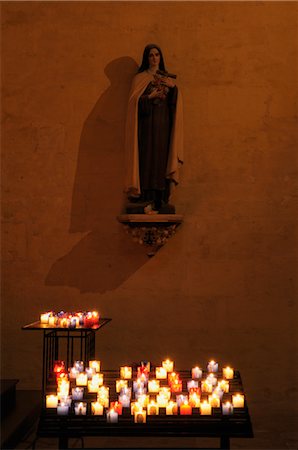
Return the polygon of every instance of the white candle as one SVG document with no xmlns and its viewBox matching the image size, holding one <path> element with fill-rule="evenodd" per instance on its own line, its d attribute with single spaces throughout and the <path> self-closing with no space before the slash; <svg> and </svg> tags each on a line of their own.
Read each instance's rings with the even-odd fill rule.
<svg viewBox="0 0 298 450">
<path fill-rule="evenodd" d="M 156 367 L 156 379 L 167 379 L 167 370 L 163 367 Z"/>
<path fill-rule="evenodd" d="M 234 375 L 234 369 L 229 367 L 228 365 L 227 367 L 223 368 L 223 377 L 226 379 L 233 379 Z"/>
<path fill-rule="evenodd" d="M 72 388 L 72 396 L 73 400 L 82 400 L 83 398 L 84 392 L 84 388 L 82 387 L 74 387 L 76 388 Z"/>
<path fill-rule="evenodd" d="M 129 407 L 130 405 L 130 397 L 128 395 L 124 394 L 120 394 L 119 397 L 119 401 L 122 405 L 124 407 Z"/>
<path fill-rule="evenodd" d="M 233 407 L 242 408 L 244 407 L 244 395 L 240 394 L 236 394 L 232 396 L 232 401 Z"/>
<path fill-rule="evenodd" d="M 165 397 L 169 400 L 170 400 L 171 396 L 171 391 L 169 387 L 161 387 L 159 390 L 159 394 L 164 396 Z"/>
<path fill-rule="evenodd" d="M 228 393 L 229 391 L 229 381 L 225 380 L 220 380 L 218 383 L 219 388 L 222 390 L 224 391 L 222 392 Z"/>
<path fill-rule="evenodd" d="M 73 367 L 69 369 L 69 378 L 72 379 L 76 379 L 76 378 L 79 373 L 79 371 L 74 367 Z"/>
<path fill-rule="evenodd" d="M 217 372 L 218 370 L 218 363 L 213 360 L 212 360 L 210 361 L 209 362 L 207 367 L 208 371 L 209 372 Z"/>
<path fill-rule="evenodd" d="M 96 374 L 92 376 L 92 382 L 93 384 L 97 384 L 98 386 L 102 386 L 103 384 L 103 374 L 101 373 L 96 373 Z"/>
<path fill-rule="evenodd" d="M 158 394 L 156 398 L 157 403 L 159 407 L 166 407 L 168 403 L 168 398 L 165 396 L 161 394 Z"/>
<path fill-rule="evenodd" d="M 113 408 L 107 411 L 107 422 L 112 423 L 117 423 L 118 421 L 118 414 Z"/>
<path fill-rule="evenodd" d="M 86 415 L 87 409 L 87 403 L 83 402 L 79 402 L 81 403 L 75 403 L 74 407 L 75 411 L 75 415 Z"/>
<path fill-rule="evenodd" d="M 98 402 L 91 402 L 91 411 L 93 415 L 103 415 L 103 405 L 102 405 Z"/>
<path fill-rule="evenodd" d="M 61 403 L 57 405 L 57 414 L 60 415 L 67 415 L 69 410 L 69 406 L 67 404 Z"/>
<path fill-rule="evenodd" d="M 58 397 L 55 395 L 47 395 L 46 398 L 46 408 L 57 408 L 58 402 Z"/>
<path fill-rule="evenodd" d="M 96 373 L 94 368 L 87 367 L 85 370 L 85 372 L 87 375 L 87 377 L 89 380 L 92 379 L 93 375 Z"/>
<path fill-rule="evenodd" d="M 195 379 L 201 379 L 202 377 L 203 372 L 202 371 L 197 365 L 196 367 L 192 368 L 192 378 Z"/>
<path fill-rule="evenodd" d="M 176 395 L 176 401 L 178 406 L 180 407 L 184 402 L 188 402 L 188 396 L 186 395 L 178 394 L 180 395 Z"/>
<path fill-rule="evenodd" d="M 206 401 L 202 402 L 201 401 L 200 408 L 201 415 L 211 415 L 211 405 Z"/>
<path fill-rule="evenodd" d="M 212 373 L 211 373 L 207 376 L 206 380 L 210 383 L 211 383 L 213 387 L 217 385 L 217 377 Z"/>
<path fill-rule="evenodd" d="M 149 380 L 148 383 L 148 391 L 151 393 L 157 393 L 159 392 L 160 384 L 159 380 L 158 380 L 152 379 L 154 380 Z"/>
<path fill-rule="evenodd" d="M 73 367 L 79 371 L 77 372 L 83 372 L 84 370 L 84 362 L 82 361 L 76 361 L 75 360 L 74 365 Z"/>
<path fill-rule="evenodd" d="M 229 415 L 233 414 L 233 406 L 230 402 L 226 402 L 222 404 L 222 411 L 223 415 Z"/>
<path fill-rule="evenodd" d="M 99 388 L 99 387 L 98 383 L 95 383 L 91 380 L 89 380 L 88 383 L 88 392 L 91 393 L 97 393 Z"/>
<path fill-rule="evenodd" d="M 187 384 L 187 388 L 188 392 L 191 388 L 197 388 L 198 386 L 198 381 L 192 380 L 190 381 L 188 381 Z"/>
<path fill-rule="evenodd" d="M 221 400 L 223 396 L 224 392 L 218 385 L 214 390 L 213 393 L 217 395 L 220 399 Z"/>
</svg>

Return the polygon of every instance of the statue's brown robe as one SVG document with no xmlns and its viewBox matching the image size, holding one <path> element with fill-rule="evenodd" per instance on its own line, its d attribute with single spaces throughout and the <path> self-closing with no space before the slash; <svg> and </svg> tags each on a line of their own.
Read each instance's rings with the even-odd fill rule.
<svg viewBox="0 0 298 450">
<path fill-rule="evenodd" d="M 127 114 L 125 140 L 125 192 L 132 193 L 137 195 L 141 194 L 140 184 L 139 163 L 138 134 L 138 102 L 140 97 L 143 93 L 150 82 L 154 80 L 153 75 L 145 71 L 137 74 L 134 78 L 129 98 Z M 177 185 L 179 181 L 179 168 L 183 161 L 183 115 L 181 94 L 178 90 L 176 109 L 171 134 L 166 176 L 167 179 L 171 180 Z"/>
</svg>

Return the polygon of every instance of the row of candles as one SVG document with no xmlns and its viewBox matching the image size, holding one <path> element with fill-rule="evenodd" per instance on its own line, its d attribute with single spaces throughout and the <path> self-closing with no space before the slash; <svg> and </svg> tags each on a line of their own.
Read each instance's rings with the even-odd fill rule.
<svg viewBox="0 0 298 450">
<path fill-rule="evenodd" d="M 85 389 L 92 394 L 96 394 L 98 400 L 91 403 L 91 415 L 103 415 L 106 408 L 107 422 L 118 422 L 118 416 L 122 414 L 123 408 L 130 408 L 136 423 L 145 423 L 147 415 L 156 415 L 160 414 L 160 408 L 164 408 L 166 415 L 190 415 L 198 412 L 202 415 L 212 415 L 212 408 L 221 408 L 223 416 L 233 414 L 233 408 L 243 408 L 245 399 L 243 394 L 237 393 L 230 395 L 232 401 L 223 401 L 224 394 L 229 393 L 229 380 L 234 379 L 234 369 L 225 366 L 222 370 L 223 378 L 219 381 L 217 377 L 218 369 L 218 363 L 210 361 L 207 367 L 207 375 L 203 379 L 203 370 L 198 367 L 192 368 L 192 379 L 186 382 L 187 395 L 183 390 L 183 384 L 178 373 L 174 372 L 174 361 L 165 360 L 160 367 L 155 367 L 155 379 L 149 379 L 149 375 L 154 373 L 150 370 L 150 363 L 142 363 L 137 369 L 137 378 L 133 381 L 133 367 L 125 366 L 120 368 L 120 377 L 116 381 L 116 391 L 119 401 L 109 402 L 109 387 L 104 386 L 104 377 L 100 371 L 101 365 L 100 361 L 89 361 L 89 367 L 84 368 L 84 362 L 76 361 L 72 367 L 66 373 L 64 361 L 57 361 L 54 367 L 57 383 L 57 395 L 52 394 L 46 396 L 46 408 L 57 408 L 57 413 L 64 415 L 69 413 L 69 408 L 74 400 L 74 410 L 76 415 L 87 415 L 87 401 L 83 402 Z M 70 387 L 71 381 L 76 384 L 72 388 L 70 397 Z M 205 399 L 201 400 L 201 394 L 204 394 Z"/>
<path fill-rule="evenodd" d="M 57 313 L 53 311 L 49 311 L 41 314 L 40 317 L 40 323 L 44 325 L 48 325 L 52 327 L 71 328 L 83 327 L 87 328 L 91 328 L 99 323 L 100 316 L 98 311 L 91 311 L 67 312 L 61 311 Z"/>
</svg>

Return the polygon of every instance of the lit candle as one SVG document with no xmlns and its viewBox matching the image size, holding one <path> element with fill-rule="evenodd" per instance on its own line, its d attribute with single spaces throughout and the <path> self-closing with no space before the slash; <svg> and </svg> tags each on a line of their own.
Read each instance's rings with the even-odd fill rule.
<svg viewBox="0 0 298 450">
<path fill-rule="evenodd" d="M 134 412 L 134 422 L 137 423 L 146 423 L 146 411 L 144 410 L 138 410 Z"/>
<path fill-rule="evenodd" d="M 218 386 L 217 385 L 213 392 L 215 394 L 220 398 L 221 401 L 222 398 L 224 393 L 222 389 Z"/>
<path fill-rule="evenodd" d="M 227 367 L 223 368 L 223 377 L 226 379 L 233 379 L 234 375 L 234 369 L 229 367 L 228 365 Z"/>
<path fill-rule="evenodd" d="M 103 415 L 103 406 L 98 402 L 91 402 L 91 411 L 93 415 Z"/>
<path fill-rule="evenodd" d="M 83 372 L 84 370 L 84 362 L 82 361 L 75 361 L 74 364 L 73 368 L 74 366 L 75 370 L 76 368 L 78 372 Z"/>
<path fill-rule="evenodd" d="M 171 391 L 176 393 L 178 392 L 182 392 L 182 380 L 176 379 L 175 381 L 171 383 Z"/>
<path fill-rule="evenodd" d="M 95 369 L 96 372 L 100 372 L 101 361 L 96 360 L 93 360 L 89 361 L 89 367 Z"/>
<path fill-rule="evenodd" d="M 161 387 L 159 390 L 159 394 L 164 396 L 165 397 L 169 400 L 170 400 L 171 394 L 170 388 L 168 387 Z"/>
<path fill-rule="evenodd" d="M 83 398 L 84 392 L 84 388 L 82 387 L 74 387 L 76 388 L 72 388 L 72 399 L 75 400 L 82 400 Z"/>
<path fill-rule="evenodd" d="M 188 381 L 187 384 L 187 389 L 189 392 L 191 388 L 197 388 L 198 386 L 198 381 L 192 380 L 190 381 Z"/>
<path fill-rule="evenodd" d="M 125 379 L 131 379 L 132 377 L 132 368 L 130 367 L 124 366 L 120 368 L 120 378 Z"/>
<path fill-rule="evenodd" d="M 217 395 L 213 393 L 213 394 L 208 396 L 208 401 L 211 406 L 211 407 L 218 408 L 220 407 L 220 399 Z"/>
<path fill-rule="evenodd" d="M 118 394 L 121 390 L 123 388 L 128 386 L 128 381 L 126 380 L 122 380 L 123 379 L 119 380 L 116 380 L 116 391 Z"/>
<path fill-rule="evenodd" d="M 213 387 L 211 383 L 207 380 L 203 380 L 201 383 L 201 388 L 202 392 L 207 393 L 212 393 Z"/>
<path fill-rule="evenodd" d="M 69 375 L 70 379 L 76 379 L 76 378 L 79 373 L 79 371 L 74 367 L 73 367 L 69 369 Z"/>
<path fill-rule="evenodd" d="M 196 367 L 192 368 L 192 378 L 195 379 L 201 379 L 202 377 L 203 372 L 202 371 L 197 365 Z"/>
<path fill-rule="evenodd" d="M 87 374 L 83 372 L 81 373 L 79 373 L 76 379 L 76 385 L 79 386 L 87 386 L 87 380 L 88 382 L 87 375 Z"/>
<path fill-rule="evenodd" d="M 112 408 L 107 411 L 107 422 L 112 423 L 117 423 L 118 421 L 118 413 Z"/>
<path fill-rule="evenodd" d="M 172 401 L 170 401 L 166 407 L 166 415 L 176 415 L 178 411 L 178 406 L 176 402 Z"/>
<path fill-rule="evenodd" d="M 88 366 L 85 370 L 85 372 L 87 375 L 87 377 L 89 380 L 92 379 L 93 375 L 96 373 L 94 369 L 89 367 Z"/>
<path fill-rule="evenodd" d="M 160 384 L 159 380 L 158 380 L 152 379 L 154 380 L 149 380 L 148 383 L 148 391 L 151 393 L 157 393 L 159 392 Z"/>
<path fill-rule="evenodd" d="M 67 415 L 69 410 L 69 408 L 68 404 L 60 403 L 57 406 L 57 414 L 60 415 Z"/>
<path fill-rule="evenodd" d="M 220 380 L 218 383 L 219 388 L 224 392 L 227 393 L 229 392 L 229 381 L 225 380 Z"/>
<path fill-rule="evenodd" d="M 42 313 L 40 316 L 40 323 L 43 324 L 48 324 L 49 320 L 50 313 Z"/>
<path fill-rule="evenodd" d="M 180 410 L 180 415 L 191 415 L 192 413 L 192 408 L 188 402 L 186 400 L 182 405 L 181 403 Z"/>
<path fill-rule="evenodd" d="M 149 402 L 149 395 L 142 394 L 144 395 L 139 395 L 137 399 L 137 403 L 140 405 L 141 405 L 142 408 L 147 406 Z"/>
<path fill-rule="evenodd" d="M 101 373 L 96 373 L 96 374 L 92 376 L 92 380 L 93 384 L 97 384 L 98 386 L 102 386 L 103 384 L 103 374 Z"/>
<path fill-rule="evenodd" d="M 206 380 L 210 383 L 211 383 L 213 387 L 217 385 L 217 377 L 212 373 L 211 373 L 207 376 Z"/>
<path fill-rule="evenodd" d="M 189 399 L 189 403 L 193 408 L 197 408 L 200 407 L 200 395 L 199 395 L 195 392 L 191 393 L 190 392 Z"/>
<path fill-rule="evenodd" d="M 176 395 L 176 401 L 178 406 L 181 406 L 183 403 L 188 401 L 188 397 L 189 396 L 185 395 L 179 394 L 181 395 Z"/>
<path fill-rule="evenodd" d="M 201 415 L 211 415 L 211 406 L 206 400 L 203 402 L 201 402 L 200 407 L 200 411 Z"/>
<path fill-rule="evenodd" d="M 58 383 L 58 387 L 57 390 L 58 394 L 63 395 L 69 395 L 70 384 L 69 381 L 63 380 L 62 378 L 61 382 Z"/>
<path fill-rule="evenodd" d="M 156 367 L 156 379 L 167 379 L 167 370 L 163 367 Z"/>
<path fill-rule="evenodd" d="M 163 361 L 162 362 L 162 367 L 168 372 L 173 372 L 174 362 L 168 359 L 167 359 Z"/>
<path fill-rule="evenodd" d="M 129 396 L 126 394 L 120 394 L 119 397 L 119 401 L 123 406 L 124 407 L 129 407 L 130 405 L 130 396 Z"/>
<path fill-rule="evenodd" d="M 91 393 L 97 393 L 99 388 L 99 384 L 97 383 L 95 383 L 91 380 L 89 380 L 88 383 L 88 392 Z"/>
<path fill-rule="evenodd" d="M 118 414 L 118 415 L 122 415 L 122 410 L 124 405 L 120 402 L 116 402 L 118 401 L 114 402 L 111 402 L 110 407 L 115 410 Z"/>
<path fill-rule="evenodd" d="M 240 394 L 236 394 L 232 396 L 232 401 L 233 407 L 242 408 L 244 407 L 244 395 Z"/>
<path fill-rule="evenodd" d="M 229 415 L 233 414 L 233 406 L 230 402 L 226 402 L 222 404 L 222 414 L 225 415 Z"/>
<path fill-rule="evenodd" d="M 53 327 L 57 326 L 56 325 L 57 320 L 55 316 L 49 316 L 48 322 L 49 326 Z"/>
<path fill-rule="evenodd" d="M 87 403 L 85 402 L 78 402 L 80 403 L 75 403 L 74 407 L 75 411 L 75 415 L 86 415 L 87 409 Z"/>
<path fill-rule="evenodd" d="M 58 397 L 55 395 L 47 395 L 46 398 L 46 408 L 57 408 L 58 402 Z"/>
<path fill-rule="evenodd" d="M 168 403 L 168 399 L 167 396 L 161 395 L 163 394 L 158 394 L 156 398 L 157 403 L 159 407 L 166 407 Z"/>
<path fill-rule="evenodd" d="M 176 381 L 177 380 L 179 380 L 179 375 L 177 373 L 173 372 L 172 373 L 168 373 L 168 380 L 169 384 L 170 384 Z"/>
<path fill-rule="evenodd" d="M 218 363 L 213 360 L 212 360 L 210 361 L 209 362 L 207 367 L 208 371 L 209 372 L 217 372 L 218 370 Z"/>
<path fill-rule="evenodd" d="M 153 401 L 151 401 L 147 406 L 147 411 L 148 415 L 158 415 L 159 413 L 159 408 L 157 403 Z"/>
</svg>

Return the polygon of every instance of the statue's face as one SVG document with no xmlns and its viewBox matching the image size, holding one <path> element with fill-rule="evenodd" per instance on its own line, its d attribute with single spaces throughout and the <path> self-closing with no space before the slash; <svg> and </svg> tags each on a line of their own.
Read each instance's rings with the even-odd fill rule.
<svg viewBox="0 0 298 450">
<path fill-rule="evenodd" d="M 150 50 L 149 55 L 149 66 L 150 68 L 157 67 L 157 68 L 159 67 L 160 59 L 160 54 L 158 50 L 159 49 L 154 48 Z"/>
</svg>

